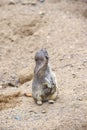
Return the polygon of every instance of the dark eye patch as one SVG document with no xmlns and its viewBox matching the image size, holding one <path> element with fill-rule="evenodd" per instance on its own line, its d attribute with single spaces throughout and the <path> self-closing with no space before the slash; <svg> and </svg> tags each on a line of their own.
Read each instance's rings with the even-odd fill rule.
<svg viewBox="0 0 87 130">
<path fill-rule="evenodd" d="M 38 58 L 35 58 L 35 61 L 38 61 Z"/>
</svg>

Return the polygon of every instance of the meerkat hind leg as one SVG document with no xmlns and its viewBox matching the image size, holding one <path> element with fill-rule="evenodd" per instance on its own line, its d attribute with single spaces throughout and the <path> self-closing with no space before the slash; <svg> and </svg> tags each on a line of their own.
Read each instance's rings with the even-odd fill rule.
<svg viewBox="0 0 87 130">
<path fill-rule="evenodd" d="M 42 101 L 38 100 L 36 103 L 39 105 L 42 105 Z"/>
<path fill-rule="evenodd" d="M 49 96 L 49 98 L 48 102 L 51 104 L 53 104 L 56 100 L 58 96 L 57 92 L 55 92 L 55 93 Z"/>
<path fill-rule="evenodd" d="M 49 105 L 50 104 L 54 104 L 55 101 L 53 100 L 48 100 Z"/>
<path fill-rule="evenodd" d="M 36 102 L 38 105 L 42 105 L 42 100 L 41 96 L 38 95 L 37 98 Z"/>
</svg>

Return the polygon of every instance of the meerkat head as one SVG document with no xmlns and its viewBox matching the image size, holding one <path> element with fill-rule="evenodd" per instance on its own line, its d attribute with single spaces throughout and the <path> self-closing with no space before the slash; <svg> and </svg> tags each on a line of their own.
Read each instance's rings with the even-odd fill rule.
<svg viewBox="0 0 87 130">
<path fill-rule="evenodd" d="M 44 63 L 44 62 L 47 63 L 48 63 L 49 58 L 48 53 L 46 49 L 43 49 L 39 50 L 37 53 L 36 51 L 35 60 L 37 65 L 40 65 Z"/>
<path fill-rule="evenodd" d="M 36 68 L 36 72 L 37 72 L 42 68 L 46 66 L 47 66 L 49 58 L 48 53 L 46 49 L 42 49 L 40 50 L 37 52 L 36 52 L 35 56 Z"/>
</svg>

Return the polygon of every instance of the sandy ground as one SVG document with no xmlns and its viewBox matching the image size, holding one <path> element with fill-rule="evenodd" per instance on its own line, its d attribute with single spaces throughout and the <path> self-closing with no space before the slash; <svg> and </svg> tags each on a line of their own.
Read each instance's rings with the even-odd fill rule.
<svg viewBox="0 0 87 130">
<path fill-rule="evenodd" d="M 9 0 L 6 1 L 0 0 L 0 130 L 61 130 L 87 130 L 87 1 L 85 0 L 47 0 L 41 4 L 39 1 L 33 1 L 25 0 L 27 1 L 18 0 L 9 3 Z M 4 86 L 3 85 L 10 81 L 11 82 L 16 82 L 18 78 L 20 71 L 29 67 L 30 70 L 34 71 L 34 56 L 36 51 L 42 48 L 47 48 L 50 58 L 50 63 L 57 76 L 59 92 L 59 97 L 57 101 L 53 104 L 44 103 L 42 106 L 37 106 L 33 101 L 32 97 L 27 97 L 20 95 L 19 91 L 23 93 L 27 92 L 31 94 L 31 85 L 32 81 L 23 84 L 18 87 Z"/>
</svg>

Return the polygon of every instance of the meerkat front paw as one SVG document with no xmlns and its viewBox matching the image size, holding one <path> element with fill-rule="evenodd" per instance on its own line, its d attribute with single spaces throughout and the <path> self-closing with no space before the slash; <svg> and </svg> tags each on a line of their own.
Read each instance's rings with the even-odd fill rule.
<svg viewBox="0 0 87 130">
<path fill-rule="evenodd" d="M 43 86 L 47 88 L 51 88 L 51 85 L 47 83 L 43 83 Z"/>
</svg>

